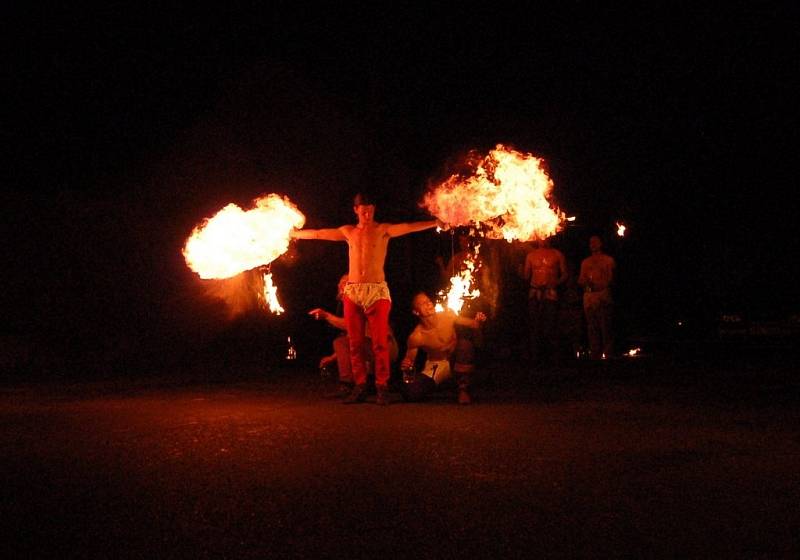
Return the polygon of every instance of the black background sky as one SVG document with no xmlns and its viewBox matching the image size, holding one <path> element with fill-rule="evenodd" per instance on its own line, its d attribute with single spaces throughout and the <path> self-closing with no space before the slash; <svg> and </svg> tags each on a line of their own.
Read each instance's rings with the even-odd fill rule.
<svg viewBox="0 0 800 560">
<path fill-rule="evenodd" d="M 787 4 L 646 3 L 635 8 L 574 1 L 547 8 L 526 3 L 499 3 L 472 8 L 462 3 L 384 8 L 341 5 L 312 9 L 293 3 L 247 3 L 199 10 L 111 4 L 91 9 L 29 5 L 4 21 L 4 210 L 3 237 L 5 330 L 11 333 L 181 332 L 179 315 L 191 315 L 194 328 L 216 324 L 215 313 L 178 253 L 192 226 L 230 201 L 245 205 L 260 193 L 286 193 L 305 212 L 310 227 L 336 226 L 351 220 L 350 197 L 359 188 L 374 184 L 387 196 L 378 218 L 397 220 L 426 218 L 416 204 L 428 181 L 468 149 L 486 150 L 501 142 L 546 159 L 560 206 L 578 217 L 578 226 L 557 241 L 573 260 L 585 256 L 585 239 L 595 231 L 608 236 L 630 302 L 652 321 L 671 314 L 734 309 L 760 315 L 787 316 L 798 311 L 797 262 L 798 11 Z M 328 302 L 345 259 L 341 246 L 303 247 L 285 267 L 285 295 L 299 307 Z M 397 246 L 388 273 L 408 291 L 425 275 L 430 248 L 447 251 L 447 241 L 422 234 Z M 614 240 L 612 225 L 619 218 L 629 225 L 629 238 Z M 405 272 L 422 245 L 428 250 L 418 272 Z"/>
</svg>

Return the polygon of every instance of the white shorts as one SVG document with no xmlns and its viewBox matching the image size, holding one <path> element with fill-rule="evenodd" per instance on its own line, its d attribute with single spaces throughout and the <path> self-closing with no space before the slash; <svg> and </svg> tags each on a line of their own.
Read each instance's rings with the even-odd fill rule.
<svg viewBox="0 0 800 560">
<path fill-rule="evenodd" d="M 438 385 L 451 378 L 452 376 L 449 360 L 427 360 L 421 372 L 421 373 L 434 380 L 434 382 Z"/>
<path fill-rule="evenodd" d="M 359 306 L 365 311 L 369 309 L 374 303 L 382 299 L 392 301 L 387 283 L 384 281 L 376 283 L 347 283 L 342 293 L 354 303 Z"/>
</svg>

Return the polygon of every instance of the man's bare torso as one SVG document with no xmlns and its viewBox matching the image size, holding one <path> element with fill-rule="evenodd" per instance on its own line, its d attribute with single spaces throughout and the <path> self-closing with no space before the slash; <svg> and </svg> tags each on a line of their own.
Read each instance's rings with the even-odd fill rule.
<svg viewBox="0 0 800 560">
<path fill-rule="evenodd" d="M 535 248 L 527 256 L 527 266 L 530 276 L 530 285 L 533 287 L 553 287 L 559 284 L 561 264 L 561 255 L 558 250 L 551 248 Z"/>
<path fill-rule="evenodd" d="M 593 292 L 607 289 L 612 281 L 615 263 L 613 258 L 605 254 L 601 253 L 589 256 L 583 261 L 581 274 Z"/>
<path fill-rule="evenodd" d="M 452 312 L 446 311 L 436 313 L 435 322 L 430 328 L 426 328 L 421 324 L 417 325 L 412 333 L 411 337 L 416 344 L 425 351 L 429 360 L 441 360 L 448 359 L 455 348 L 457 338 L 454 325 L 456 317 Z"/>
<path fill-rule="evenodd" d="M 385 281 L 384 265 L 390 238 L 387 232 L 387 224 L 373 223 L 363 226 L 344 226 L 340 229 L 348 242 L 349 260 L 349 283 L 375 283 Z"/>
</svg>

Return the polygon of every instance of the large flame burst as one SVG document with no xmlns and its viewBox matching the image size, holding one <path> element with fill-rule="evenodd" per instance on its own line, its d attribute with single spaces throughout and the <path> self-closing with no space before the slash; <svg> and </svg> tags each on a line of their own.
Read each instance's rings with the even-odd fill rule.
<svg viewBox="0 0 800 560">
<path fill-rule="evenodd" d="M 524 154 L 499 144 L 484 157 L 473 153 L 468 163 L 472 173 L 467 176 L 453 175 L 433 188 L 424 196 L 421 206 L 427 209 L 430 213 L 451 226 L 485 226 L 489 238 L 526 241 L 550 237 L 561 229 L 567 216 L 557 208 L 551 207 L 550 200 L 553 183 L 543 167 L 544 161 L 530 154 Z"/>
<path fill-rule="evenodd" d="M 231 203 L 196 227 L 186 242 L 182 252 L 189 267 L 204 279 L 220 279 L 232 277 L 244 271 L 268 264 L 287 251 L 290 240 L 290 233 L 293 228 L 301 228 L 305 222 L 305 217 L 290 200 L 275 193 L 255 199 L 253 208 L 246 211 L 235 204 Z"/>
</svg>

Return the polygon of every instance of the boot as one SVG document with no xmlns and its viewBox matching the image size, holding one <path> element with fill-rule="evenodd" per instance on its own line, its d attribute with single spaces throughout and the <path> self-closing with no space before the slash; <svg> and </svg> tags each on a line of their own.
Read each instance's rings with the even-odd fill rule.
<svg viewBox="0 0 800 560">
<path fill-rule="evenodd" d="M 389 403 L 388 387 L 384 385 L 376 385 L 376 404 L 382 406 L 387 406 Z"/>
<path fill-rule="evenodd" d="M 362 403 L 366 400 L 367 394 L 367 389 L 366 384 L 356 384 L 353 388 L 349 395 L 343 400 L 343 404 L 357 404 Z"/>
<path fill-rule="evenodd" d="M 468 381 L 469 379 L 467 375 L 461 374 L 458 379 L 458 404 L 463 405 L 467 405 L 471 404 L 472 400 L 468 390 Z"/>
<path fill-rule="evenodd" d="M 341 399 L 346 397 L 352 392 L 353 388 L 353 383 L 339 382 L 336 388 L 324 394 L 322 398 L 329 399 Z"/>
</svg>

